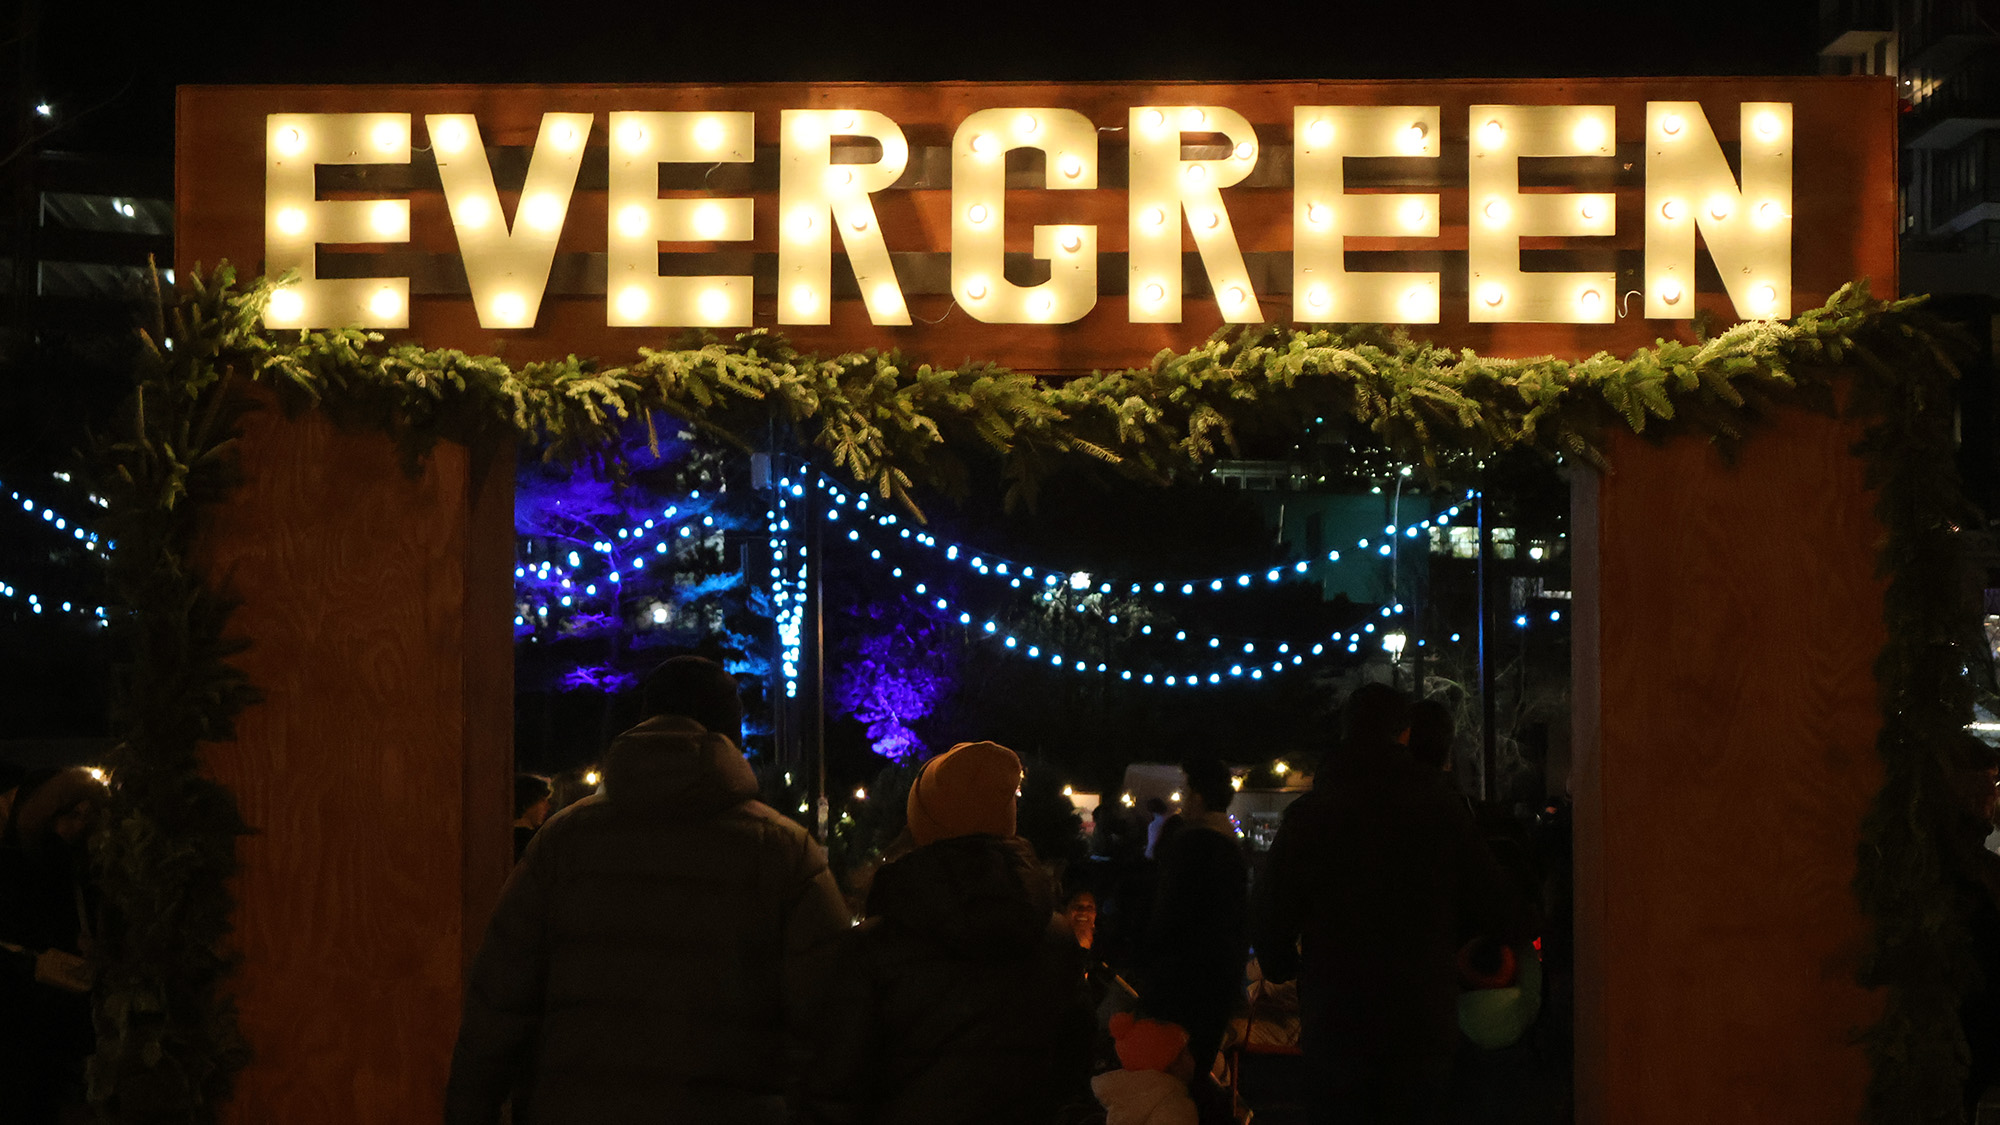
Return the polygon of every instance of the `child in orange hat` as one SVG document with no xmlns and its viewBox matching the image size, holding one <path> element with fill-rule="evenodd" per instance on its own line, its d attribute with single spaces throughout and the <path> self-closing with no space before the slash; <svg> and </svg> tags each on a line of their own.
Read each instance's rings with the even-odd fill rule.
<svg viewBox="0 0 2000 1125">
<path fill-rule="evenodd" d="M 1186 1087 L 1194 1072 L 1194 1063 L 1187 1049 L 1188 1033 L 1173 1023 L 1138 1018 L 1122 1011 L 1111 1018 L 1109 1025 L 1122 1069 L 1107 1072 L 1092 1079 L 1092 1090 L 1107 1112 L 1107 1125 L 1197 1125 L 1198 1110 Z"/>
</svg>

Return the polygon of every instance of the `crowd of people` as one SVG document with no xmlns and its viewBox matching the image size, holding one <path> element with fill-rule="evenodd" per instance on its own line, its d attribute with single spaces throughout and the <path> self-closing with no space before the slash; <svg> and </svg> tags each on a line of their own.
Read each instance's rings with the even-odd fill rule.
<svg viewBox="0 0 2000 1125">
<path fill-rule="evenodd" d="M 1295 979 L 1305 1114 L 1311 1121 L 1441 1122 L 1469 987 L 1517 981 L 1521 958 L 1536 958 L 1537 910 L 1491 853 L 1469 807 L 1439 775 L 1436 724 L 1401 693 L 1379 683 L 1358 688 L 1342 707 L 1346 731 L 1310 790 L 1292 804 L 1258 871 L 1230 817 L 1232 771 L 1214 756 L 1187 761 L 1181 809 L 1149 826 L 1150 879 L 1142 906 L 1120 901 L 1124 967 L 1106 965 L 1096 892 L 1061 884 L 1015 829 L 1023 765 L 1011 749 L 989 742 L 960 743 L 924 762 L 909 790 L 906 826 L 876 870 L 856 919 L 807 830 L 758 801 L 758 781 L 739 749 L 741 710 L 733 682 L 716 664 L 686 656 L 666 662 L 642 685 L 643 722 L 614 739 L 602 763 L 602 788 L 534 827 L 469 975 L 446 1098 L 454 1125 L 517 1122 L 1081 1123 L 1191 1125 L 1240 1119 L 1241 1107 L 1215 1079 L 1217 1055 L 1240 1030 L 1247 972 L 1273 984 Z M 517 813 L 546 800 L 546 790 L 524 785 Z"/>
</svg>

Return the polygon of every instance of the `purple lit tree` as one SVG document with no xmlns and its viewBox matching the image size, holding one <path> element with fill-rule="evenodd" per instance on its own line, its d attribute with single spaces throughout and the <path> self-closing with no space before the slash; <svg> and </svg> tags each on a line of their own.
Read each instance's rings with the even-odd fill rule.
<svg viewBox="0 0 2000 1125">
<path fill-rule="evenodd" d="M 919 756 L 924 745 L 914 725 L 932 714 L 955 684 L 963 644 L 950 628 L 922 613 L 908 598 L 889 602 L 870 602 L 851 607 L 852 633 L 837 664 L 829 667 L 829 698 L 835 710 L 852 716 L 864 725 L 872 751 L 899 764 Z"/>
</svg>

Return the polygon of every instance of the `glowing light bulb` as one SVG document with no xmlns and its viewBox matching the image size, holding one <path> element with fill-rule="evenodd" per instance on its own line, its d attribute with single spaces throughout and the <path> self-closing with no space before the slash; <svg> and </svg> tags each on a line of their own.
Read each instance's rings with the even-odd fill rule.
<svg viewBox="0 0 2000 1125">
<path fill-rule="evenodd" d="M 712 116 L 706 116 L 696 122 L 693 129 L 693 138 L 697 146 L 705 151 L 712 151 L 722 145 L 726 135 L 725 128 L 721 120 Z"/>
<path fill-rule="evenodd" d="M 1602 216 L 1603 212 L 1599 200 L 1592 198 L 1587 198 L 1579 204 L 1579 213 L 1586 222 L 1597 222 Z"/>
<path fill-rule="evenodd" d="M 1250 160 L 1254 154 L 1255 150 L 1254 146 L 1248 141 L 1243 141 L 1235 145 L 1232 151 L 1235 159 L 1240 160 Z"/>
<path fill-rule="evenodd" d="M 579 139 L 578 132 L 573 126 L 567 123 L 560 123 L 555 126 L 551 133 L 551 138 L 558 149 L 566 151 L 575 148 Z"/>
<path fill-rule="evenodd" d="M 649 133 L 641 123 L 633 121 L 625 124 L 619 132 L 619 142 L 626 151 L 636 153 L 645 150 L 649 140 Z"/>
<path fill-rule="evenodd" d="M 645 289 L 636 285 L 626 287 L 621 291 L 616 301 L 617 310 L 620 316 L 627 320 L 637 320 L 645 315 L 649 307 L 649 297 Z"/>
<path fill-rule="evenodd" d="M 809 237 L 815 225 L 815 216 L 810 210 L 801 210 L 795 214 L 790 227 L 795 237 L 800 238 Z"/>
<path fill-rule="evenodd" d="M 1191 130 L 1201 129 L 1206 126 L 1207 120 L 1205 112 L 1197 108 L 1190 108 L 1183 116 L 1183 128 Z"/>
<path fill-rule="evenodd" d="M 1776 114 L 1764 112 L 1757 115 L 1753 120 L 1753 131 L 1761 138 L 1768 141 L 1777 139 L 1784 127 Z"/>
<path fill-rule="evenodd" d="M 438 129 L 433 138 L 434 143 L 439 150 L 446 153 L 456 153 L 464 149 L 469 139 L 468 132 L 461 122 L 454 120 L 448 120 Z"/>
<path fill-rule="evenodd" d="M 693 215 L 692 222 L 696 235 L 705 240 L 713 240 L 725 233 L 727 225 L 727 214 L 718 204 L 708 203 L 697 208 Z"/>
<path fill-rule="evenodd" d="M 520 294 L 510 292 L 502 294 L 495 298 L 493 305 L 494 317 L 503 324 L 522 324 L 526 319 L 526 308 L 524 300 Z"/>
<path fill-rule="evenodd" d="M 1054 307 L 1054 297 L 1047 293 L 1041 293 L 1036 296 L 1031 303 L 1032 310 L 1038 317 L 1046 317 L 1052 314 Z"/>
<path fill-rule="evenodd" d="M 392 151 L 400 145 L 405 136 L 402 124 L 392 121 L 385 121 L 377 125 L 372 135 L 375 145 L 383 151 Z"/>
<path fill-rule="evenodd" d="M 1163 110 L 1155 108 L 1148 111 L 1145 117 L 1145 122 L 1149 128 L 1158 130 L 1166 125 L 1166 117 Z"/>
<path fill-rule="evenodd" d="M 287 208 L 278 212 L 274 223 L 280 231 L 289 236 L 301 235 L 307 227 L 307 217 L 304 211 L 298 208 Z"/>
<path fill-rule="evenodd" d="M 1579 308 L 1585 315 L 1596 316 L 1602 307 L 1603 296 L 1597 289 L 1587 289 L 1580 294 L 1578 300 Z"/>
<path fill-rule="evenodd" d="M 1150 226 L 1157 227 L 1165 226 L 1166 218 L 1166 214 L 1164 209 L 1155 207 L 1147 212 L 1147 220 Z"/>
<path fill-rule="evenodd" d="M 893 282 L 883 282 L 874 289 L 874 303 L 877 307 L 886 311 L 890 311 L 900 308 L 902 304 L 901 292 Z"/>
<path fill-rule="evenodd" d="M 1498 224 L 1506 222 L 1510 214 L 1510 210 L 1505 201 L 1495 198 L 1486 202 L 1482 208 L 1482 213 L 1489 223 Z"/>
<path fill-rule="evenodd" d="M 1073 154 L 1062 156 L 1059 165 L 1059 169 L 1065 178 L 1074 179 L 1079 178 L 1083 171 L 1083 164 L 1080 158 Z"/>
<path fill-rule="evenodd" d="M 850 133 L 858 127 L 858 116 L 852 112 L 844 112 L 835 119 L 835 129 Z"/>
<path fill-rule="evenodd" d="M 644 234 L 649 225 L 649 216 L 647 208 L 638 204 L 633 204 L 621 209 L 617 217 L 617 222 L 620 233 L 626 236 L 635 238 Z"/>
<path fill-rule="evenodd" d="M 1765 283 L 1755 288 L 1752 293 L 1753 300 L 1756 306 L 1761 309 L 1768 309 L 1776 305 L 1777 299 L 1777 292 L 1774 286 Z"/>
<path fill-rule="evenodd" d="M 1682 298 L 1684 292 L 1682 287 L 1678 282 L 1671 279 L 1663 279 L 1655 283 L 1655 288 L 1662 301 L 1669 305 L 1677 304 Z"/>
<path fill-rule="evenodd" d="M 974 154 L 981 156 L 992 156 L 997 146 L 997 141 L 989 134 L 981 133 L 974 136 L 971 140 L 971 148 Z"/>
<path fill-rule="evenodd" d="M 967 220 L 974 225 L 984 225 L 990 217 L 989 208 L 983 204 L 972 204 L 967 211 Z"/>
<path fill-rule="evenodd" d="M 1220 227 L 1222 221 L 1222 217 L 1220 211 L 1210 211 L 1206 213 L 1204 220 L 1204 226 L 1208 229 L 1214 230 Z"/>
<path fill-rule="evenodd" d="M 1480 143 L 1487 148 L 1497 148 L 1502 144 L 1505 138 L 1504 126 L 1497 120 L 1490 120 L 1481 126 L 1478 132 Z"/>
<path fill-rule="evenodd" d="M 368 226 L 372 226 L 377 234 L 396 234 L 404 225 L 404 211 L 391 200 L 383 200 L 368 210 Z"/>
<path fill-rule="evenodd" d="M 1016 119 L 1016 128 L 1023 136 L 1032 136 L 1039 131 L 1040 124 L 1037 118 L 1031 114 L 1023 114 Z"/>
<path fill-rule="evenodd" d="M 1206 178 L 1206 166 L 1201 163 L 1191 163 L 1185 168 L 1184 175 L 1189 184 L 1198 184 L 1204 182 Z"/>
<path fill-rule="evenodd" d="M 819 304 L 818 292 L 810 284 L 801 284 L 794 287 L 791 294 L 791 302 L 795 312 L 804 315 L 809 315 L 817 311 Z"/>
<path fill-rule="evenodd" d="M 865 232 L 870 227 L 870 219 L 865 215 L 857 217 L 851 221 L 850 226 L 852 230 L 858 233 Z"/>
<path fill-rule="evenodd" d="M 564 218 L 564 209 L 561 201 L 551 193 L 538 193 L 523 204 L 523 216 L 531 228 L 547 232 L 559 229 Z"/>
<path fill-rule="evenodd" d="M 1480 287 L 1479 294 L 1480 300 L 1489 307 L 1499 307 L 1505 300 L 1505 289 L 1497 283 L 1487 283 Z"/>
<path fill-rule="evenodd" d="M 1166 293 L 1163 283 L 1155 281 L 1147 284 L 1143 291 L 1144 298 L 1150 303 L 1157 304 L 1164 300 Z"/>
<path fill-rule="evenodd" d="M 1671 113 L 1662 117 L 1660 121 L 1660 127 L 1662 134 L 1670 138 L 1678 137 L 1685 130 L 1685 120 L 1681 115 Z"/>
<path fill-rule="evenodd" d="M 1423 153 L 1427 147 L 1428 133 L 1428 128 L 1426 124 L 1420 122 L 1411 124 L 1401 135 L 1401 143 L 1404 151 L 1412 153 Z"/>
<path fill-rule="evenodd" d="M 277 134 L 276 143 L 280 154 L 288 156 L 295 156 L 302 152 L 305 145 L 305 139 L 301 130 L 295 127 L 286 127 Z"/>
<path fill-rule="evenodd" d="M 730 301 L 727 293 L 717 288 L 710 288 L 702 292 L 698 300 L 698 309 L 702 319 L 710 321 L 722 321 L 730 312 Z"/>
<path fill-rule="evenodd" d="M 1065 233 L 1060 243 L 1061 247 L 1065 252 L 1074 253 L 1079 251 L 1083 244 L 1083 239 L 1080 233 L 1072 230 Z"/>
<path fill-rule="evenodd" d="M 1323 287 L 1314 287 L 1307 292 L 1307 302 L 1310 307 L 1316 310 L 1324 310 L 1329 303 L 1329 295 Z"/>
<path fill-rule="evenodd" d="M 1661 216 L 1668 221 L 1679 221 L 1684 215 L 1684 206 L 1680 200 L 1669 199 L 1661 205 Z"/>
<path fill-rule="evenodd" d="M 1784 217 L 1781 208 L 1774 201 L 1767 201 L 1758 205 L 1755 214 L 1758 222 L 1763 225 L 1772 225 Z"/>
<path fill-rule="evenodd" d="M 303 319 L 303 300 L 296 291 L 289 289 L 278 289 L 272 293 L 268 308 L 269 318 L 283 322 L 295 322 Z"/>
<path fill-rule="evenodd" d="M 1405 226 L 1413 230 L 1420 229 L 1425 226 L 1428 216 L 1428 210 L 1425 204 L 1419 200 L 1411 200 L 1403 206 L 1401 218 Z"/>
<path fill-rule="evenodd" d="M 984 300 L 989 291 L 987 281 L 983 278 L 975 278 L 968 281 L 965 288 L 966 295 L 970 300 Z"/>
<path fill-rule="evenodd" d="M 371 297 L 369 303 L 370 311 L 376 316 L 383 319 L 393 319 L 402 309 L 402 298 L 395 290 L 385 287 L 376 291 Z"/>
<path fill-rule="evenodd" d="M 1406 314 L 1415 317 L 1425 316 L 1434 306 L 1436 300 L 1430 287 L 1420 285 L 1407 290 L 1403 296 L 1402 301 Z"/>
<path fill-rule="evenodd" d="M 1334 127 L 1331 121 L 1323 118 L 1313 120 L 1308 126 L 1306 132 L 1309 143 L 1316 146 L 1324 146 L 1332 142 L 1334 135 Z"/>
<path fill-rule="evenodd" d="M 1606 134 L 1604 123 L 1597 117 L 1586 117 L 1576 125 L 1573 135 L 1573 139 L 1578 149 L 1587 151 L 1601 148 L 1605 142 Z"/>
<path fill-rule="evenodd" d="M 1230 286 L 1225 293 L 1226 302 L 1232 307 L 1240 306 L 1247 300 L 1247 292 L 1242 286 Z"/>
<path fill-rule="evenodd" d="M 1725 198 L 1718 197 L 1711 200 L 1708 205 L 1708 211 L 1711 217 L 1719 221 L 1728 218 L 1731 212 L 1731 206 Z"/>
<path fill-rule="evenodd" d="M 1324 225 L 1330 217 L 1330 212 L 1326 205 L 1318 203 L 1310 203 L 1307 208 L 1307 220 L 1314 225 Z"/>
</svg>

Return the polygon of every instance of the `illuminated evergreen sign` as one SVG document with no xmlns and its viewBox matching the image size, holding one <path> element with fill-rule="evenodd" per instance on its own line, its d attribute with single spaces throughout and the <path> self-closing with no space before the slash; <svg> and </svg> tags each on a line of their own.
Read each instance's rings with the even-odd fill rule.
<svg viewBox="0 0 2000 1125">
<path fill-rule="evenodd" d="M 615 328 L 828 325 L 841 251 L 870 325 L 910 325 L 913 318 L 897 255 L 947 254 L 949 298 L 973 321 L 999 325 L 1071 324 L 1097 315 L 1136 324 L 1180 324 L 1192 301 L 1212 301 L 1223 322 L 1436 324 L 1448 300 L 1468 322 L 1610 324 L 1622 314 L 1669 321 L 1694 317 L 1699 235 L 1736 317 L 1775 318 L 1792 314 L 1793 104 L 1779 101 L 1733 101 L 1727 146 L 1701 102 L 1646 100 L 1642 122 L 1621 119 L 1615 106 L 1473 104 L 1449 134 L 1439 105 L 1292 105 L 1289 128 L 1255 127 L 1244 113 L 1220 104 L 1133 104 L 1114 121 L 1052 104 L 977 109 L 948 124 L 950 145 L 919 152 L 889 115 L 861 108 L 784 109 L 772 115 L 729 108 L 544 113 L 520 178 L 500 184 L 476 113 L 271 113 L 265 127 L 265 270 L 298 276 L 270 302 L 270 327 L 409 326 L 409 276 L 319 276 L 321 247 L 410 243 L 415 223 L 448 225 L 478 324 L 485 329 L 532 329 L 548 293 L 559 242 L 602 254 L 603 324 Z M 1253 178 L 1290 188 L 1289 284 L 1248 269 L 1231 212 L 1231 190 Z M 411 198 L 321 198 L 323 167 L 409 164 L 422 149 L 434 160 L 443 207 L 413 214 Z M 1645 250 L 1638 272 L 1524 270 L 1523 245 L 1613 237 L 1621 222 L 1643 225 Z M 1422 193 L 1348 187 L 1348 161 L 1394 157 L 1465 168 L 1463 179 Z M 1110 307 L 1103 222 L 1060 220 L 1064 193 L 1123 193 L 1123 299 Z M 1346 255 L 1384 242 L 1463 254 L 1464 292 L 1448 294 L 1438 270 L 1351 271 Z M 909 225 L 914 245 L 885 232 L 877 205 L 912 169 L 921 162 L 950 211 Z M 1624 157 L 1644 167 L 1610 192 L 1524 178 L 1524 160 Z M 661 193 L 662 169 L 775 164 L 774 185 Z M 592 150 L 603 163 L 603 211 L 573 207 Z M 1035 259 L 1030 270 L 1009 263 L 1010 230 Z M 741 264 L 759 252 L 776 259 L 762 278 Z M 1620 129 L 1643 142 L 1643 156 L 1620 153 Z M 1108 161 L 1099 145 L 1109 135 L 1123 145 Z"/>
</svg>

